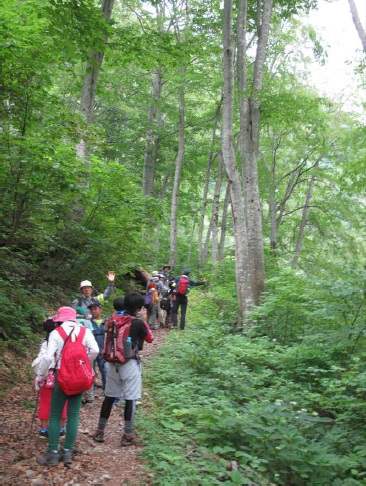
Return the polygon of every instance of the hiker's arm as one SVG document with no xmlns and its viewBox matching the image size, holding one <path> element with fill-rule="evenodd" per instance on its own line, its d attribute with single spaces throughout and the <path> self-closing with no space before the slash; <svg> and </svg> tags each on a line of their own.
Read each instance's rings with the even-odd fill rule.
<svg viewBox="0 0 366 486">
<path fill-rule="evenodd" d="M 189 282 L 189 286 L 192 287 L 201 286 L 206 284 L 207 283 L 207 279 L 203 279 L 203 280 L 199 282 L 195 282 L 191 280 Z"/>
<path fill-rule="evenodd" d="M 149 343 L 153 342 L 154 338 L 154 336 L 149 326 L 146 322 L 144 322 L 145 328 L 147 332 L 147 333 L 144 338 L 144 342 L 145 340 L 148 344 Z"/>
<path fill-rule="evenodd" d="M 58 357 L 58 349 L 59 343 L 57 338 L 59 335 L 57 331 L 52 331 L 49 337 L 47 349 L 46 353 L 43 354 L 41 358 L 37 376 L 37 378 L 41 379 L 46 377 L 48 370 L 53 361 L 56 353 Z"/>
<path fill-rule="evenodd" d="M 79 299 L 74 299 L 71 305 L 72 308 L 76 309 L 77 306 L 78 308 L 79 303 Z"/>
<path fill-rule="evenodd" d="M 109 271 L 107 275 L 107 278 L 109 283 L 105 290 L 103 294 L 98 295 L 97 300 L 103 305 L 114 291 L 115 272 L 111 271 Z"/>
<path fill-rule="evenodd" d="M 146 338 L 148 335 L 148 331 L 145 325 L 145 322 L 140 319 L 137 319 L 132 321 L 131 325 L 130 336 L 132 340 L 134 346 L 137 342 L 138 344 L 138 349 L 141 350 L 143 349 L 143 343 Z"/>
</svg>

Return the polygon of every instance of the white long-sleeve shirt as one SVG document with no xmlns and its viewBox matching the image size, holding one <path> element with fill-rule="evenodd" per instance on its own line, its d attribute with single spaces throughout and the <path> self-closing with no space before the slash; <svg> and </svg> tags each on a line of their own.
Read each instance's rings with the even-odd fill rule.
<svg viewBox="0 0 366 486">
<path fill-rule="evenodd" d="M 46 378 L 45 377 L 50 366 L 53 361 L 57 361 L 57 368 L 60 368 L 61 359 L 60 355 L 64 344 L 64 341 L 56 329 L 50 334 L 46 353 L 41 358 L 37 376 Z M 82 342 L 86 349 L 90 363 L 92 363 L 99 353 L 99 348 L 94 336 L 90 330 L 86 328 L 85 336 Z M 76 323 L 72 321 L 66 321 L 61 326 L 65 331 L 68 336 L 74 328 L 74 331 L 69 339 L 75 342 L 75 336 L 78 336 L 81 328 L 83 327 L 80 323 Z"/>
</svg>

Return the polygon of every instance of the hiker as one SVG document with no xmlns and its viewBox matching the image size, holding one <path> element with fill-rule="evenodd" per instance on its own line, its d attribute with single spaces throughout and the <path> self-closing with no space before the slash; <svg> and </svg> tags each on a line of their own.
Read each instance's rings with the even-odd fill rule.
<svg viewBox="0 0 366 486">
<path fill-rule="evenodd" d="M 50 466 L 57 466 L 60 459 L 63 460 L 65 466 L 69 466 L 72 462 L 72 458 L 75 440 L 77 436 L 80 409 L 82 397 L 82 393 L 68 395 L 61 390 L 59 386 L 59 378 L 63 369 L 62 360 L 62 353 L 65 342 L 57 328 L 50 333 L 48 342 L 47 353 L 41 360 L 35 383 L 38 388 L 46 377 L 49 367 L 55 358 L 57 370 L 52 397 L 49 423 L 48 442 L 48 450 L 37 458 L 37 463 L 41 465 Z M 99 352 L 99 348 L 91 331 L 77 322 L 76 315 L 76 310 L 70 307 L 60 307 L 52 320 L 56 323 L 61 323 L 59 329 L 67 335 L 71 342 L 75 343 L 79 334 L 83 334 L 82 345 L 85 349 L 91 364 Z M 60 435 L 60 421 L 63 408 L 67 401 L 67 426 L 64 447 L 63 451 L 59 452 L 58 447 Z"/>
<path fill-rule="evenodd" d="M 153 271 L 150 279 L 147 283 L 146 286 L 146 291 L 148 292 L 150 288 L 154 288 L 157 289 L 157 284 L 159 280 L 159 276 L 158 278 L 159 272 L 157 271 Z"/>
<path fill-rule="evenodd" d="M 176 328 L 178 323 L 178 315 L 179 306 L 181 309 L 180 326 L 180 330 L 185 330 L 185 321 L 186 313 L 188 302 L 188 294 L 191 287 L 203 285 L 207 282 L 206 278 L 199 282 L 196 282 L 189 279 L 189 275 L 190 273 L 189 269 L 184 269 L 182 275 L 175 279 L 175 293 L 173 298 L 172 315 L 172 323 L 174 328 Z"/>
<path fill-rule="evenodd" d="M 159 304 L 165 311 L 165 316 L 164 327 L 168 329 L 172 329 L 172 313 L 173 299 L 175 295 L 176 282 L 174 277 L 169 277 L 165 294 L 164 294 L 162 299 L 160 299 Z"/>
<path fill-rule="evenodd" d="M 76 317 L 78 322 L 83 326 L 91 330 L 92 332 L 93 328 L 93 327 L 90 320 L 87 318 L 88 314 L 88 313 L 84 308 L 80 307 L 76 307 Z"/>
<path fill-rule="evenodd" d="M 136 401 L 141 399 L 142 387 L 142 379 L 140 359 L 138 354 L 143 348 L 144 341 L 151 343 L 154 338 L 147 324 L 136 317 L 143 306 L 143 296 L 138 292 L 132 291 L 126 294 L 125 298 L 116 298 L 113 303 L 114 308 L 117 312 L 117 315 L 126 315 L 133 316 L 130 327 L 129 334 L 131 341 L 132 349 L 137 350 L 137 354 L 124 364 L 115 364 L 110 362 L 107 372 L 107 376 L 105 392 L 105 398 L 102 405 L 97 430 L 92 438 L 97 442 L 104 442 L 104 434 L 112 408 L 116 398 L 120 398 L 125 400 L 124 416 L 124 432 L 121 441 L 122 447 L 137 445 L 135 430 L 135 417 Z"/>
<path fill-rule="evenodd" d="M 103 294 L 100 294 L 94 297 L 92 296 L 94 288 L 92 284 L 89 280 L 85 280 L 81 281 L 80 286 L 80 291 L 81 295 L 76 298 L 72 303 L 71 307 L 75 309 L 78 307 L 83 307 L 89 313 L 89 306 L 93 300 L 104 304 L 108 298 L 114 291 L 115 271 L 108 271 L 107 275 L 106 275 L 109 283 L 105 290 Z"/>
<path fill-rule="evenodd" d="M 164 279 L 163 281 L 165 285 L 167 285 L 169 281 L 169 274 L 171 269 L 170 265 L 164 265 L 161 271 L 160 270 L 160 274 L 162 274 Z"/>
<path fill-rule="evenodd" d="M 38 419 L 40 420 L 41 426 L 39 430 L 39 438 L 48 438 L 48 424 L 50 413 L 52 393 L 54 386 L 55 359 L 53 359 L 48 369 L 47 376 L 43 383 L 37 384 L 36 389 L 39 393 L 39 398 Z M 41 360 L 47 353 L 48 344 L 50 333 L 55 329 L 57 325 L 52 318 L 46 318 L 43 323 L 43 328 L 46 332 L 46 336 L 41 345 L 39 353 L 37 357 L 32 363 L 32 367 L 36 374 L 38 374 L 39 366 Z M 67 404 L 66 403 L 62 411 L 60 426 L 60 436 L 64 436 L 66 431 L 65 424 L 67 408 Z"/>
<path fill-rule="evenodd" d="M 157 290 L 153 287 L 151 287 L 143 299 L 143 305 L 146 310 L 146 318 L 147 322 L 151 329 L 155 330 L 157 328 L 156 321 L 157 321 L 158 303 L 159 302 Z"/>
<path fill-rule="evenodd" d="M 90 311 L 87 311 L 82 307 L 77 306 L 75 310 L 76 310 L 76 317 L 78 322 L 83 326 L 89 329 L 93 334 L 93 326 L 91 322 L 87 317 Z M 82 404 L 86 404 L 86 403 L 90 404 L 94 402 L 94 389 L 93 385 L 90 389 L 83 393 Z M 94 367 L 95 365 L 95 360 L 93 365 Z"/>
<path fill-rule="evenodd" d="M 99 353 L 94 363 L 94 369 L 97 363 L 102 379 L 102 386 L 103 390 L 105 389 L 106 379 L 106 371 L 107 367 L 105 362 L 103 358 L 103 351 L 105 332 L 105 321 L 102 317 L 102 313 L 103 307 L 99 302 L 92 302 L 89 308 L 92 315 L 91 322 L 93 328 L 92 332 L 98 344 L 99 348 Z"/>
<path fill-rule="evenodd" d="M 158 315 L 159 325 L 161 328 L 165 327 L 166 317 L 166 306 L 164 305 L 165 301 L 164 299 L 167 293 L 167 288 L 164 283 L 165 278 L 163 274 L 159 274 L 158 276 L 159 278 L 159 282 L 157 283 L 158 291 L 159 302 L 158 303 Z M 163 302 L 163 306 L 160 305 L 161 302 Z"/>
</svg>

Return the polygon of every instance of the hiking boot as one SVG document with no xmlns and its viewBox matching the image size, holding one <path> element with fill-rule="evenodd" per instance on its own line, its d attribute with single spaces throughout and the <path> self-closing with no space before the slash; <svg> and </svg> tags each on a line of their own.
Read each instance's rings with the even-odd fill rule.
<svg viewBox="0 0 366 486">
<path fill-rule="evenodd" d="M 121 440 L 121 446 L 124 447 L 132 446 L 136 446 L 140 445 L 141 442 L 138 436 L 134 433 L 128 434 L 124 433 Z"/>
<path fill-rule="evenodd" d="M 94 398 L 92 397 L 83 397 L 82 401 L 82 405 L 88 404 L 92 404 L 94 402 Z"/>
<path fill-rule="evenodd" d="M 63 453 L 62 459 L 65 466 L 67 467 L 70 465 L 71 465 L 73 458 L 73 450 L 71 449 L 67 449 L 69 450 L 64 450 Z"/>
<path fill-rule="evenodd" d="M 47 450 L 40 456 L 36 459 L 37 463 L 44 466 L 57 466 L 59 462 L 59 458 L 60 456 L 58 452 L 59 451 L 53 451 Z"/>
<path fill-rule="evenodd" d="M 97 442 L 102 443 L 104 442 L 104 430 L 98 429 L 97 430 L 93 436 L 92 435 L 93 440 Z"/>
<path fill-rule="evenodd" d="M 48 429 L 40 429 L 39 432 L 39 437 L 42 439 L 48 438 Z"/>
</svg>

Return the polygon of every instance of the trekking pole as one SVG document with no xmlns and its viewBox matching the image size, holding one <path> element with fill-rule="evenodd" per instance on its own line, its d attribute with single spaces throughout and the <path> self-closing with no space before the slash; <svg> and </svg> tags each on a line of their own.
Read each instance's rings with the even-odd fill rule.
<svg viewBox="0 0 366 486">
<path fill-rule="evenodd" d="M 32 435 L 32 431 L 36 414 L 37 412 L 39 400 L 40 391 L 38 389 L 36 397 L 36 402 L 34 410 L 32 417 L 30 428 L 29 439 L 30 439 Z"/>
</svg>

